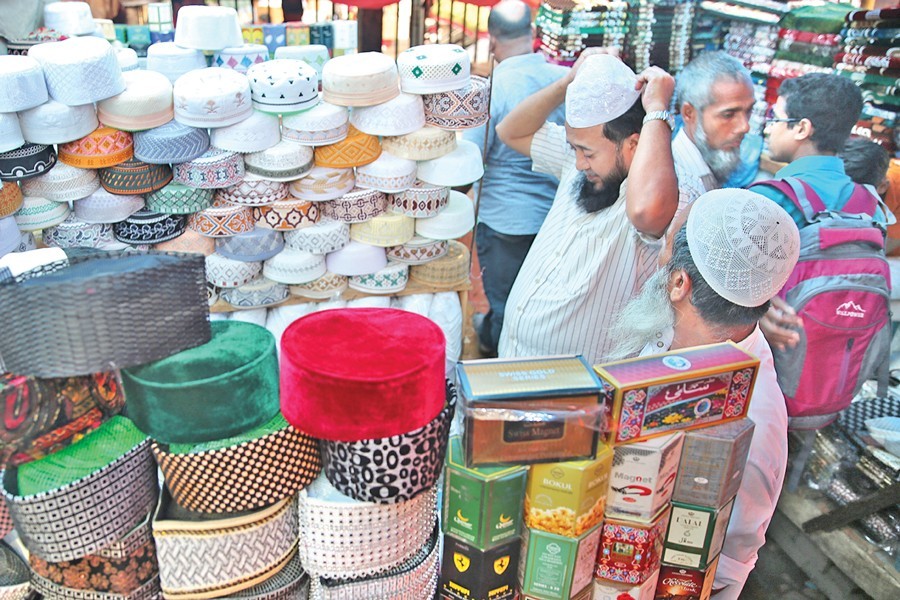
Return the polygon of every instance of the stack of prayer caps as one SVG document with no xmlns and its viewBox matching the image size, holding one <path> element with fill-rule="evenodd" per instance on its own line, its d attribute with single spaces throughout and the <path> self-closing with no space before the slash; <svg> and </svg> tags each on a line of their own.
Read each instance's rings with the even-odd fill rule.
<svg viewBox="0 0 900 600">
<path fill-rule="evenodd" d="M 836 73 L 849 78 L 861 88 L 865 102 L 861 117 L 854 130 L 854 134 L 875 141 L 890 151 L 895 152 L 897 147 L 897 114 L 900 110 L 900 101 L 896 92 L 897 82 L 900 78 L 900 64 L 892 57 L 889 49 L 894 47 L 900 38 L 900 13 L 890 8 L 873 11 L 855 11 L 848 14 L 840 35 L 843 45 L 836 57 L 835 68 Z"/>
</svg>

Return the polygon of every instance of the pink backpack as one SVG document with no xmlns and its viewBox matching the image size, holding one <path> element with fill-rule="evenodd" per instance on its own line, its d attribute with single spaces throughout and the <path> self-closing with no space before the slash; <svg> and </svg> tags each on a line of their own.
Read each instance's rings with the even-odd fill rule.
<svg viewBox="0 0 900 600">
<path fill-rule="evenodd" d="M 785 396 L 789 417 L 826 417 L 817 427 L 828 423 L 828 417 L 846 408 L 866 380 L 878 376 L 880 393 L 886 393 L 891 332 L 890 307 L 890 271 L 884 252 L 884 228 L 873 218 L 880 200 L 864 186 L 856 185 L 853 194 L 841 210 L 829 210 L 809 185 L 794 177 L 755 183 L 775 188 L 785 194 L 803 213 L 806 223 L 800 230 L 801 245 L 799 261 L 779 295 L 796 310 L 805 325 L 796 348 L 780 351 L 773 349 L 778 382 Z"/>
</svg>

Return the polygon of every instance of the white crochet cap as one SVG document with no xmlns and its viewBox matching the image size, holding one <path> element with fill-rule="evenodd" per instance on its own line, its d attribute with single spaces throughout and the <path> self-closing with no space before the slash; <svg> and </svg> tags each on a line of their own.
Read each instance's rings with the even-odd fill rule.
<svg viewBox="0 0 900 600">
<path fill-rule="evenodd" d="M 578 128 L 591 127 L 609 122 L 624 114 L 639 98 L 640 92 L 635 89 L 637 78 L 634 72 L 618 58 L 611 55 L 599 54 L 587 57 L 576 73 L 574 81 L 568 86 L 566 97 L 566 121 L 571 127 Z"/>
<path fill-rule="evenodd" d="M 710 287 L 722 297 L 740 306 L 759 307 L 777 294 L 787 281 L 798 260 L 800 244 L 799 231 L 792 218 L 776 203 L 754 192 L 741 189 L 721 189 L 705 193 L 694 202 L 687 220 L 686 231 L 687 242 L 695 265 Z"/>
</svg>

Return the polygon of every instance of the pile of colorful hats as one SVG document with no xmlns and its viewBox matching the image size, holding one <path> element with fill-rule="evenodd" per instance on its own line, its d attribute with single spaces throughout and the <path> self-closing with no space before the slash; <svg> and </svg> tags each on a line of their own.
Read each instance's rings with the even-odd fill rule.
<svg viewBox="0 0 900 600">
<path fill-rule="evenodd" d="M 691 25 L 694 12 L 694 0 L 639 0 L 630 4 L 628 23 L 630 28 L 627 49 L 628 60 L 638 72 L 652 65 L 658 66 L 672 73 L 677 73 L 686 65 L 690 58 Z"/>
<path fill-rule="evenodd" d="M 567 0 L 545 0 L 540 6 L 535 21 L 536 31 L 541 50 L 551 62 L 564 65 L 572 65 L 584 48 L 598 46 L 614 47 L 622 49 L 628 32 L 627 21 L 628 4 L 622 1 L 610 0 L 591 0 L 575 2 Z"/>
<path fill-rule="evenodd" d="M 16 568 L 43 598 L 157 598 L 161 589 L 155 546 L 151 533 L 151 515 L 159 494 L 157 471 L 147 436 L 123 412 L 125 401 L 117 370 L 166 357 L 210 341 L 202 257 L 153 252 L 142 255 L 119 255 L 97 251 L 66 252 L 53 248 L 8 255 L 2 259 L 0 298 L 12 325 L 0 331 L 0 348 L 7 371 L 0 376 L 8 417 L 0 423 L 0 466 L 3 470 L 0 535 L 6 535 L 12 525 L 29 553 L 30 569 Z M 24 598 L 26 589 L 10 585 L 8 570 L 2 573 L 4 598 Z M 0 562 L 16 562 L 15 555 L 0 547 Z"/>
<path fill-rule="evenodd" d="M 854 130 L 854 134 L 874 141 L 893 152 L 898 146 L 896 137 L 897 125 L 897 114 L 900 109 L 900 100 L 897 94 L 897 82 L 900 78 L 900 63 L 892 55 L 892 49 L 900 38 L 900 12 L 896 9 L 882 9 L 874 11 L 854 11 L 848 14 L 840 35 L 843 45 L 836 56 L 835 69 L 837 74 L 847 77 L 857 83 L 861 89 L 865 102 L 861 118 Z"/>
<path fill-rule="evenodd" d="M 301 318 L 288 327 L 282 339 L 281 410 L 291 425 L 320 439 L 325 473 L 299 494 L 300 560 L 311 576 L 310 599 L 391 598 L 414 600 L 433 597 L 439 569 L 436 487 L 441 471 L 456 403 L 455 388 L 444 380 L 445 340 L 439 326 L 412 312 L 389 309 L 359 309 L 321 312 Z"/>
</svg>

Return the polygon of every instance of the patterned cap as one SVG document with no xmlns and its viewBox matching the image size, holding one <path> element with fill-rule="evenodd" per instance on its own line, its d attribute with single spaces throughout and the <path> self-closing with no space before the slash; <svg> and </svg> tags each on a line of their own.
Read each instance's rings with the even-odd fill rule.
<svg viewBox="0 0 900 600">
<path fill-rule="evenodd" d="M 258 277 L 248 283 L 236 288 L 223 289 L 220 298 L 235 307 L 244 308 L 252 308 L 272 306 L 280 303 L 288 298 L 289 291 L 286 285 L 270 280 L 264 277 Z M 318 469 L 304 484 L 308 484 L 317 474 Z"/>
<path fill-rule="evenodd" d="M 25 56 L 0 56 L 0 113 L 13 113 L 29 109 L 46 102 L 49 98 L 42 68 L 35 59 Z"/>
<path fill-rule="evenodd" d="M 637 78 L 634 72 L 619 58 L 608 54 L 598 54 L 587 57 L 566 92 L 566 121 L 571 127 L 586 128 L 609 122 L 624 114 L 640 98 L 640 91 L 636 90 Z"/>
<path fill-rule="evenodd" d="M 201 234 L 210 237 L 227 237 L 250 231 L 254 228 L 252 213 L 249 207 L 224 203 L 214 205 L 199 212 L 190 215 L 188 221 L 188 227 Z"/>
<path fill-rule="evenodd" d="M 444 256 L 426 263 L 412 266 L 410 270 L 410 279 L 426 285 L 447 289 L 452 288 L 468 281 L 469 271 L 469 252 L 465 245 L 454 240 L 448 242 L 448 251 Z"/>
<path fill-rule="evenodd" d="M 130 133 L 103 126 L 82 138 L 59 146 L 59 157 L 62 162 L 76 167 L 96 169 L 113 166 L 133 157 L 133 139 Z"/>
<path fill-rule="evenodd" d="M 55 226 L 64 221 L 71 214 L 67 203 L 54 202 L 42 197 L 30 196 L 25 196 L 21 206 L 14 216 L 17 225 L 20 230 L 26 232 L 36 231 Z"/>
<path fill-rule="evenodd" d="M 267 149 L 281 142 L 280 124 L 277 116 L 254 110 L 247 118 L 230 126 L 213 129 L 211 133 L 211 142 L 214 147 L 224 150 L 242 153 L 257 152 Z"/>
<path fill-rule="evenodd" d="M 115 51 L 108 41 L 94 37 L 76 37 L 53 43 L 40 44 L 32 47 L 29 51 L 29 56 L 35 58 L 42 66 L 50 97 L 64 104 L 75 106 L 96 102 L 122 93 L 126 87 Z"/>
<path fill-rule="evenodd" d="M 349 288 L 371 294 L 392 295 L 405 289 L 408 282 L 409 270 L 409 264 L 389 262 L 385 268 L 370 274 L 349 277 Z"/>
<path fill-rule="evenodd" d="M 41 27 L 33 31 L 23 38 L 8 39 L 7 48 L 10 55 L 27 55 L 30 48 L 35 45 L 46 42 L 66 40 L 68 36 L 62 33 L 47 27 Z"/>
<path fill-rule="evenodd" d="M 339 295 L 348 288 L 348 277 L 325 271 L 324 275 L 313 281 L 303 284 L 290 286 L 290 291 L 292 295 L 308 298 L 319 299 L 324 299 L 333 298 Z"/>
<path fill-rule="evenodd" d="M 227 187 L 239 183 L 243 178 L 245 173 L 243 160 L 239 154 L 215 148 L 210 148 L 201 156 L 191 161 L 173 165 L 174 181 L 193 187 L 206 189 Z"/>
<path fill-rule="evenodd" d="M 19 210 L 23 203 L 23 193 L 19 186 L 16 182 L 3 182 L 0 188 L 0 219 L 7 217 Z"/>
<path fill-rule="evenodd" d="M 0 152 L 10 151 L 20 147 L 25 143 L 18 116 L 14 113 L 0 113 Z"/>
<path fill-rule="evenodd" d="M 366 107 L 356 107 L 351 111 L 350 123 L 359 130 L 372 135 L 387 136 L 405 135 L 419 129 L 425 125 L 425 116 L 422 96 L 402 93 L 395 98 L 382 104 Z"/>
<path fill-rule="evenodd" d="M 482 77 L 472 76 L 469 83 L 463 88 L 423 96 L 425 115 L 425 120 L 428 124 L 445 129 L 454 130 L 466 129 L 480 126 L 487 122 L 489 114 L 490 88 L 490 83 L 488 79 Z"/>
<path fill-rule="evenodd" d="M 41 196 L 54 201 L 61 202 L 74 201 L 88 196 L 97 190 L 100 186 L 99 178 L 96 170 L 78 168 L 59 162 L 54 168 L 42 175 L 23 182 L 22 187 L 26 194 L 34 196 Z"/>
<path fill-rule="evenodd" d="M 415 233 L 415 219 L 402 214 L 390 212 L 385 212 L 366 221 L 350 225 L 350 236 L 351 240 L 382 247 L 389 247 L 403 244 L 412 239 Z"/>
<path fill-rule="evenodd" d="M 215 251 L 215 239 L 200 234 L 187 227 L 181 235 L 169 241 L 155 245 L 155 249 L 160 251 L 194 253 L 208 256 Z"/>
<path fill-rule="evenodd" d="M 88 135 L 100 126 L 94 105 L 90 104 L 75 106 L 69 106 L 51 99 L 42 105 L 20 113 L 19 119 L 24 137 L 30 142 L 45 144 L 62 144 L 80 139 Z"/>
<path fill-rule="evenodd" d="M 188 214 L 198 212 L 210 206 L 213 199 L 214 191 L 210 189 L 194 188 L 173 182 L 158 190 L 148 194 L 145 199 L 146 208 L 152 211 L 170 214 Z"/>
<path fill-rule="evenodd" d="M 356 183 L 358 187 L 374 189 L 381 191 L 394 193 L 406 190 L 415 184 L 416 180 L 417 165 L 415 161 L 396 157 L 384 151 L 373 163 L 356 168 Z"/>
<path fill-rule="evenodd" d="M 451 187 L 455 187 L 467 185 L 481 179 L 484 173 L 484 168 L 481 151 L 478 145 L 467 140 L 459 140 L 454 151 L 434 159 L 419 161 L 418 170 L 418 177 L 423 181 L 436 185 Z"/>
<path fill-rule="evenodd" d="M 206 277 L 208 282 L 220 288 L 235 288 L 250 282 L 259 275 L 262 269 L 262 263 L 257 261 L 251 262 L 239 261 L 227 258 L 217 253 L 206 256 Z"/>
<path fill-rule="evenodd" d="M 217 238 L 216 243 L 216 252 L 227 258 L 248 262 L 264 261 L 279 253 L 284 248 L 285 242 L 281 232 L 260 227 L 256 227 L 252 230 L 229 237 Z"/>
<path fill-rule="evenodd" d="M 311 202 L 289 197 L 288 199 L 277 201 L 264 206 L 257 206 L 252 209 L 257 226 L 283 231 L 288 231 L 312 226 L 319 220 L 321 209 L 318 203 Z"/>
<path fill-rule="evenodd" d="M 457 148 L 457 140 L 454 132 L 431 126 L 426 126 L 410 134 L 399 136 L 389 136 L 382 139 L 383 149 L 398 157 L 417 161 L 433 159 L 448 154 Z"/>
<path fill-rule="evenodd" d="M 321 146 L 335 143 L 345 139 L 349 130 L 349 112 L 347 108 L 325 102 L 321 103 L 307 111 L 284 116 L 282 120 L 283 129 L 282 133 L 283 139 L 310 146 Z"/>
<path fill-rule="evenodd" d="M 318 223 L 310 227 L 286 232 L 284 236 L 285 244 L 292 248 L 322 255 L 338 250 L 347 244 L 350 239 L 350 229 L 349 224 L 329 219 L 321 219 Z"/>
<path fill-rule="evenodd" d="M 42 237 L 47 246 L 66 249 L 79 247 L 90 248 L 103 248 L 112 243 L 116 243 L 111 224 L 103 223 L 88 223 L 79 219 L 72 213 L 66 220 L 54 227 L 44 230 Z"/>
<path fill-rule="evenodd" d="M 203 69 L 207 67 L 206 60 L 201 50 L 185 48 L 178 46 L 172 42 L 159 42 L 150 45 L 147 49 L 147 70 L 159 72 L 167 77 L 173 85 L 181 75 L 196 69 Z"/>
<path fill-rule="evenodd" d="M 258 110 L 271 113 L 290 113 L 310 109 L 320 102 L 318 91 L 318 75 L 314 69 L 300 60 L 277 59 L 266 63 L 252 66 L 246 73 L 250 81 L 253 106 Z"/>
<path fill-rule="evenodd" d="M 134 213 L 143 208 L 144 204 L 143 197 L 138 195 L 119 195 L 113 194 L 104 189 L 100 188 L 89 196 L 74 203 L 74 213 L 77 218 L 88 223 L 115 223 L 124 220 Z"/>
<path fill-rule="evenodd" d="M 315 162 L 317 166 L 337 168 L 347 168 L 363 166 L 374 161 L 380 156 L 382 149 L 377 137 L 363 133 L 350 126 L 347 136 L 344 140 L 331 145 L 316 147 L 315 152 Z"/>
<path fill-rule="evenodd" d="M 356 188 L 337 199 L 322 204 L 323 216 L 348 223 L 361 223 L 373 218 L 385 212 L 387 205 L 387 199 L 385 194 L 376 190 Z"/>
<path fill-rule="evenodd" d="M 372 106 L 386 102 L 396 97 L 400 92 L 397 69 L 393 59 L 379 52 L 365 52 L 356 54 L 334 57 L 323 66 L 322 77 L 323 98 L 327 102 L 343 106 Z"/>
<path fill-rule="evenodd" d="M 216 191 L 216 201 L 249 206 L 255 206 L 266 205 L 290 197 L 287 184 L 262 178 L 256 175 L 247 174 L 240 183 Z"/>
<path fill-rule="evenodd" d="M 282 141 L 274 146 L 260 152 L 251 153 L 244 155 L 245 170 L 249 174 L 253 174 L 274 181 L 292 181 L 307 175 L 314 165 L 314 154 L 312 148 L 290 141 Z"/>
<path fill-rule="evenodd" d="M 391 247 L 387 249 L 387 255 L 389 260 L 414 265 L 423 264 L 441 257 L 447 254 L 448 250 L 448 243 L 444 240 L 432 240 L 422 237 L 416 236 L 408 242 L 400 246 Z"/>
<path fill-rule="evenodd" d="M 318 44 L 309 44 L 311 45 L 291 46 L 284 46 L 275 49 L 274 55 L 275 59 L 290 59 L 302 61 L 311 67 L 316 71 L 319 85 L 321 83 L 324 66 L 330 59 L 330 52 L 326 46 Z"/>
<path fill-rule="evenodd" d="M 263 268 L 263 275 L 271 280 L 290 285 L 303 284 L 317 279 L 325 274 L 326 269 L 324 256 L 286 247 L 275 256 L 265 261 Z"/>
<path fill-rule="evenodd" d="M 231 69 L 240 73 L 246 74 L 249 68 L 257 64 L 263 63 L 269 59 L 269 52 L 267 47 L 261 44 L 250 44 L 246 43 L 240 46 L 231 47 L 218 50 L 213 53 L 211 66 Z"/>
<path fill-rule="evenodd" d="M 174 116 L 172 85 L 165 76 L 154 71 L 136 70 L 122 74 L 126 84 L 125 91 L 111 98 L 99 102 L 97 106 L 98 119 L 105 125 L 127 131 L 140 131 L 160 126 L 172 120 Z"/>
<path fill-rule="evenodd" d="M 124 220 L 113 225 L 114 234 L 117 240 L 131 245 L 152 244 L 164 242 L 176 238 L 182 234 L 186 226 L 186 217 L 182 215 L 170 215 L 144 210 L 140 210 Z"/>
<path fill-rule="evenodd" d="M 108 191 L 115 194 L 129 195 L 138 194 L 146 194 L 161 189 L 172 180 L 172 172 L 168 165 L 153 165 L 132 158 L 112 167 L 101 169 L 98 172 L 101 185 Z"/>
<path fill-rule="evenodd" d="M 429 44 L 409 48 L 397 57 L 397 66 L 400 76 L 400 86 L 404 92 L 418 94 L 432 94 L 462 88 L 469 82 L 470 72 L 470 58 L 468 53 L 458 45 L 450 44 Z"/>
<path fill-rule="evenodd" d="M 175 119 L 184 124 L 195 127 L 225 127 L 239 122 L 249 117 L 252 113 L 249 82 L 245 75 L 224 68 L 212 67 L 187 72 L 176 80 L 174 87 Z"/>
<path fill-rule="evenodd" d="M 339 198 L 354 189 L 355 181 L 354 170 L 349 168 L 329 168 L 318 166 L 311 169 L 307 176 L 290 184 L 290 191 L 292 195 L 303 200 L 316 201 L 325 201 Z"/>
<path fill-rule="evenodd" d="M 175 121 L 170 121 L 164 125 L 145 131 L 134 133 L 134 156 L 142 161 L 153 164 L 177 164 L 190 161 L 200 157 L 209 149 L 210 139 L 206 129 L 191 127 Z"/>
<path fill-rule="evenodd" d="M 412 186 L 400 193 L 389 194 L 388 198 L 391 210 L 415 218 L 427 218 L 437 215 L 447 204 L 451 188 L 443 186 L 437 186 L 420 181 L 416 181 Z"/>
<path fill-rule="evenodd" d="M 42 174 L 50 170 L 57 163 L 57 156 L 52 146 L 37 144 L 28 143 L 11 151 L 0 153 L 0 180 L 5 181 L 28 179 Z"/>
</svg>

